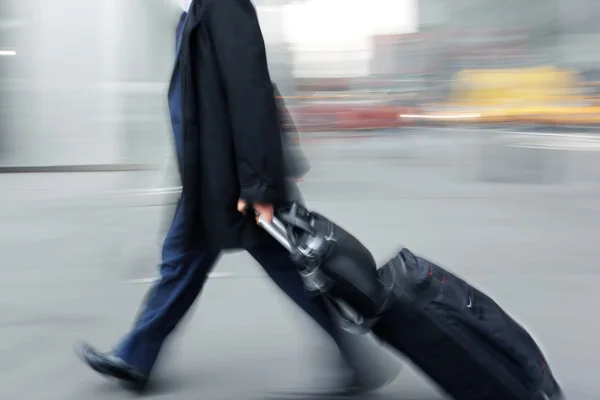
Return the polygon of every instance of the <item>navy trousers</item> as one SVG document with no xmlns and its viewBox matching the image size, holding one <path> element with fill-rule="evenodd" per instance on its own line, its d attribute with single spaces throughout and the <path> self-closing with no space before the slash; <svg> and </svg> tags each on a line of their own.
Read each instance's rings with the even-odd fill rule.
<svg viewBox="0 0 600 400">
<path fill-rule="evenodd" d="M 162 253 L 162 264 L 160 268 L 161 279 L 148 292 L 145 303 L 131 332 L 126 336 L 115 350 L 115 354 L 141 372 L 149 374 L 154 366 L 163 343 L 192 305 L 201 291 L 209 273 L 219 257 L 218 253 L 197 249 L 190 253 L 185 251 L 183 232 L 183 208 L 181 200 L 172 224 L 163 244 Z M 273 245 L 249 250 L 254 259 L 261 265 L 272 280 L 298 305 L 306 312 L 327 332 L 335 338 L 338 333 L 322 305 L 311 299 L 305 290 L 301 279 L 287 252 L 274 242 Z M 188 263 L 183 262 L 187 257 Z"/>
</svg>

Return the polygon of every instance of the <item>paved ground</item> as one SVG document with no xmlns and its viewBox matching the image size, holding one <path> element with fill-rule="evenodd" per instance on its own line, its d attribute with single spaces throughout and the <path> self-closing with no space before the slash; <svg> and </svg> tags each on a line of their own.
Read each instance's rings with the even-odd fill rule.
<svg viewBox="0 0 600 400">
<path fill-rule="evenodd" d="M 384 259 L 401 243 L 444 264 L 490 293 L 531 330 L 546 351 L 556 373 L 573 400 L 597 400 L 600 384 L 596 378 L 600 356 L 598 341 L 600 327 L 595 318 L 600 302 L 600 293 L 597 289 L 600 221 L 599 184 L 575 179 L 553 185 L 498 184 L 478 182 L 472 140 L 456 141 L 437 136 L 426 139 L 374 139 L 307 146 L 314 167 L 302 187 L 311 206 L 340 222 L 367 243 L 378 259 Z M 155 193 L 114 195 L 115 189 L 139 189 L 178 185 L 167 173 L 135 172 L 127 173 L 0 176 L 1 201 L 0 254 L 4 261 L 0 283 L 0 399 L 81 400 L 125 399 L 131 397 L 82 367 L 70 349 L 75 340 L 85 338 L 107 349 L 128 327 L 147 285 L 139 280 L 154 277 L 158 245 L 173 206 L 158 205 L 167 197 Z M 169 350 L 158 372 L 160 386 L 155 394 L 167 399 L 261 399 L 269 389 L 301 388 L 314 383 L 326 344 L 306 319 L 277 292 L 255 264 L 242 253 L 223 257 L 197 308 Z M 385 390 L 380 398 L 434 400 L 442 398 L 409 367 L 397 382 Z"/>
</svg>

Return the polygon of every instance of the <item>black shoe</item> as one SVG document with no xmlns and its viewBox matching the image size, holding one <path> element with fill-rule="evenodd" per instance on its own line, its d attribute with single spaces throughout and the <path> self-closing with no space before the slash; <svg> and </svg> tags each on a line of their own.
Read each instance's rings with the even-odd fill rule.
<svg viewBox="0 0 600 400">
<path fill-rule="evenodd" d="M 75 349 L 77 356 L 95 371 L 107 377 L 116 379 L 122 383 L 126 389 L 137 391 L 144 391 L 148 382 L 148 375 L 139 371 L 115 355 L 110 353 L 101 353 L 96 350 L 90 345 L 86 343 L 80 343 Z"/>
</svg>

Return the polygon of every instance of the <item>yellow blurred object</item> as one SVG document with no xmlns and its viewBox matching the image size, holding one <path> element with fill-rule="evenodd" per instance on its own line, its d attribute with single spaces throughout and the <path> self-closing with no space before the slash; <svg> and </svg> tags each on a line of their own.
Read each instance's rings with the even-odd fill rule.
<svg viewBox="0 0 600 400">
<path fill-rule="evenodd" d="M 550 67 L 537 67 L 539 68 L 464 70 L 458 73 L 448 102 L 441 105 L 446 111 L 425 113 L 428 118 L 441 122 L 449 122 L 457 119 L 462 120 L 458 115 L 478 114 L 478 118 L 470 119 L 470 122 L 484 123 L 495 122 L 531 122 L 561 124 L 597 124 L 600 120 L 600 107 L 597 102 L 589 101 L 580 91 L 577 75 L 575 71 Z M 460 110 L 457 114 L 449 110 Z M 450 119 L 449 114 L 454 114 Z"/>
<path fill-rule="evenodd" d="M 541 67 L 539 68 L 480 70 L 464 70 L 458 73 L 455 86 L 452 91 L 451 100 L 455 103 L 473 103 L 481 105 L 500 104 L 508 104 L 516 102 L 524 102 L 528 103 L 562 101 L 573 96 L 577 80 L 574 71 L 557 69 L 553 67 Z"/>
</svg>

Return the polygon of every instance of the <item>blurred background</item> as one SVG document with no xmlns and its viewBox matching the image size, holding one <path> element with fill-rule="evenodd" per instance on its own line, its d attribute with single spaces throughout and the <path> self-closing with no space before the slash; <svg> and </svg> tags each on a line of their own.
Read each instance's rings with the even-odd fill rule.
<svg viewBox="0 0 600 400">
<path fill-rule="evenodd" d="M 273 78 L 285 98 L 313 168 L 301 185 L 310 206 L 342 223 L 368 245 L 380 260 L 402 244 L 447 266 L 490 294 L 539 339 L 570 399 L 597 400 L 600 386 L 594 372 L 600 360 L 597 341 L 600 327 L 592 317 L 600 304 L 600 295 L 596 287 L 600 214 L 600 7 L 592 0 L 256 0 Z M 127 396 L 107 387 L 78 363 L 70 349 L 73 340 L 84 338 L 109 347 L 127 329 L 145 290 L 155 277 L 158 250 L 179 191 L 165 96 L 174 56 L 177 0 L 0 0 L 0 254 L 3 264 L 0 293 L 0 399 L 101 399 Z M 174 387 L 166 398 L 244 398 L 270 388 L 303 385 L 314 377 L 315 340 L 305 328 L 305 318 L 285 301 L 245 254 L 226 256 L 216 269 L 192 320 L 160 371 Z M 391 398 L 442 399 L 435 388 L 409 367 L 386 392 Z M 247 299 L 242 305 L 231 294 Z"/>
</svg>

